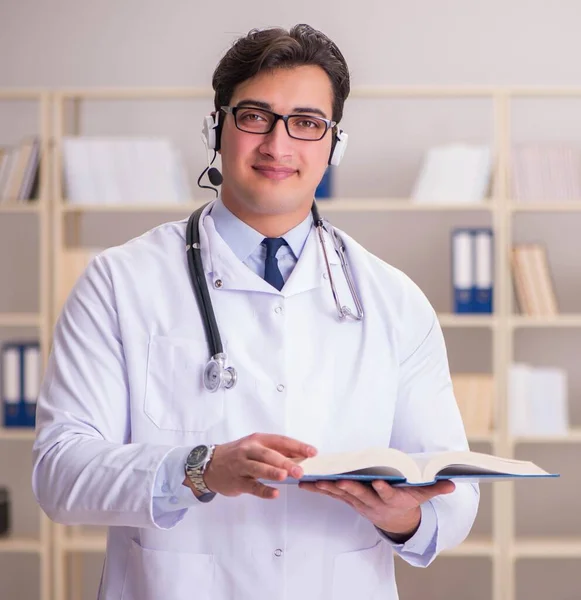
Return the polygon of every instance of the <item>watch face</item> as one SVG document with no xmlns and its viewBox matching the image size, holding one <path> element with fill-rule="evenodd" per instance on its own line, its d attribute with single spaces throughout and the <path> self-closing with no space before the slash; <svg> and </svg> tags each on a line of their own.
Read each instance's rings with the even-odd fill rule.
<svg viewBox="0 0 581 600">
<path fill-rule="evenodd" d="M 201 445 L 194 448 L 190 453 L 187 460 L 188 464 L 192 466 L 196 466 L 202 464 L 205 460 L 208 453 L 208 447 L 204 445 Z"/>
</svg>

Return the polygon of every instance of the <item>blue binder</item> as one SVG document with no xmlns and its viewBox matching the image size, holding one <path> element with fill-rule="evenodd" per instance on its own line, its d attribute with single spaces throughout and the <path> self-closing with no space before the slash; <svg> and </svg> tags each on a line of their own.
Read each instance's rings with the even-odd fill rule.
<svg viewBox="0 0 581 600">
<path fill-rule="evenodd" d="M 493 232 L 491 228 L 480 228 L 457 228 L 452 231 L 451 240 L 451 264 L 453 295 L 453 312 L 458 314 L 493 313 L 493 269 L 494 255 Z"/>
<path fill-rule="evenodd" d="M 319 184 L 316 189 L 315 194 L 315 199 L 328 199 L 332 197 L 333 188 L 332 183 L 333 175 L 332 166 L 328 166 Z"/>
<path fill-rule="evenodd" d="M 4 417 L 3 424 L 5 428 L 24 427 L 35 428 L 36 403 L 40 381 L 40 347 L 38 342 L 4 343 L 2 347 L 1 395 Z"/>
</svg>

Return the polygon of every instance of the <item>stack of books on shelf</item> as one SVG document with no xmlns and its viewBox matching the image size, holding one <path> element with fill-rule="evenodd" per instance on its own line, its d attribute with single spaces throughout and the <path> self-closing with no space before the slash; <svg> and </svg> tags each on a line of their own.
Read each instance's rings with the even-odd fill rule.
<svg viewBox="0 0 581 600">
<path fill-rule="evenodd" d="M 192 196 L 186 171 L 179 152 L 167 138 L 144 138 L 138 137 L 124 138 L 90 137 L 67 137 L 63 139 L 63 158 L 65 193 L 69 203 L 76 204 L 169 204 L 184 203 L 191 200 Z"/>
<path fill-rule="evenodd" d="M 509 387 L 508 394 L 509 416 L 509 430 L 514 435 L 566 435 L 569 430 L 567 373 L 564 369 L 552 367 L 537 367 L 524 363 L 513 363 L 509 371 Z"/>
<path fill-rule="evenodd" d="M 521 314 L 536 317 L 552 317 L 558 315 L 558 306 L 545 248 L 542 244 L 537 243 L 533 244 L 518 244 L 512 247 L 511 264 L 516 298 Z"/>
<path fill-rule="evenodd" d="M 492 431 L 494 426 L 494 381 L 492 375 L 479 373 L 453 373 L 452 378 L 454 393 L 464 424 L 467 436 L 489 435 Z"/>
<path fill-rule="evenodd" d="M 453 312 L 459 314 L 465 313 L 486 314 L 493 313 L 493 271 L 494 253 L 493 232 L 491 228 L 455 228 L 451 234 L 451 260 L 452 264 Z"/>
<path fill-rule="evenodd" d="M 538 143 L 517 144 L 513 146 L 511 157 L 513 178 L 512 179 L 512 193 L 516 202 L 581 201 L 581 151 L 570 144 L 562 143 Z"/>
<path fill-rule="evenodd" d="M 448 203 L 469 204 L 482 202 L 486 199 L 490 186 L 492 161 L 490 147 L 481 145 L 472 145 L 464 143 L 454 143 L 431 148 L 425 155 L 419 175 L 414 185 L 411 197 L 413 202 L 422 203 Z"/>
<path fill-rule="evenodd" d="M 37 136 L 24 139 L 21 143 L 10 147 L 0 148 L 0 205 L 12 205 L 32 200 L 37 193 L 40 157 L 40 142 Z"/>
</svg>

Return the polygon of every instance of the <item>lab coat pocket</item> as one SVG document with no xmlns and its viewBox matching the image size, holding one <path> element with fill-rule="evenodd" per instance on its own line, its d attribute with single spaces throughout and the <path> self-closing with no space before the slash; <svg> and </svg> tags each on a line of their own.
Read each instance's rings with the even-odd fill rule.
<svg viewBox="0 0 581 600">
<path fill-rule="evenodd" d="M 365 600 L 397 600 L 397 592 L 393 583 L 393 560 L 389 555 L 389 548 L 387 544 L 380 540 L 377 544 L 371 547 L 339 554 L 335 557 L 333 577 L 332 600 L 351 600 L 355 598 L 365 598 Z"/>
<path fill-rule="evenodd" d="M 163 430 L 200 432 L 208 430 L 223 418 L 225 389 L 212 393 L 206 390 L 203 384 L 203 372 L 208 360 L 208 350 L 205 342 L 183 338 L 152 335 L 149 341 L 144 407 L 145 412 L 157 427 Z"/>
<path fill-rule="evenodd" d="M 144 548 L 132 541 L 125 577 L 122 595 L 122 600 L 159 600 L 165 598 L 173 600 L 209 600 L 213 597 L 212 590 L 214 578 L 214 556 L 210 554 L 195 554 L 154 550 Z"/>
</svg>

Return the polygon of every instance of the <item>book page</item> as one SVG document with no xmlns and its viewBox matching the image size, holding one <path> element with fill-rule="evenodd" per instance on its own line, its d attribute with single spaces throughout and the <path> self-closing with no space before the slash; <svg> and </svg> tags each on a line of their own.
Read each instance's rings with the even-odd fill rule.
<svg viewBox="0 0 581 600">
<path fill-rule="evenodd" d="M 424 469 L 425 480 L 432 480 L 438 475 L 458 475 L 475 474 L 496 473 L 506 475 L 548 475 L 548 473 L 530 461 L 522 461 L 480 453 L 467 451 L 463 452 L 445 452 L 433 457 Z"/>
<path fill-rule="evenodd" d="M 324 454 L 298 461 L 303 469 L 305 476 L 344 474 L 348 473 L 388 475 L 401 475 L 412 481 L 419 480 L 420 473 L 413 459 L 400 451 L 395 449 L 387 448 L 372 448 L 356 452 L 332 453 Z"/>
</svg>

